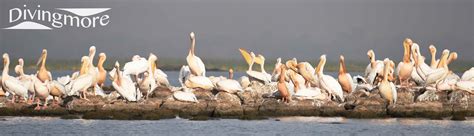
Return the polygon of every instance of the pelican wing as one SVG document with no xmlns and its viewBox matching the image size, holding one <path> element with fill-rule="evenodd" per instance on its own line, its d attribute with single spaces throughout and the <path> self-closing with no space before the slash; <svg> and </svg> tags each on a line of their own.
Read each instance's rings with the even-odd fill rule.
<svg viewBox="0 0 474 136">
<path fill-rule="evenodd" d="M 125 73 L 122 75 L 131 75 L 129 74 L 137 75 L 141 73 L 143 73 L 147 71 L 148 69 L 148 63 L 146 59 L 144 58 L 139 58 L 141 59 L 130 61 L 125 64 L 123 69 L 124 69 L 123 73 Z"/>
<path fill-rule="evenodd" d="M 185 82 L 186 87 L 191 88 L 200 88 L 208 90 L 212 89 L 214 86 L 212 82 L 209 78 L 202 76 L 192 76 L 188 78 Z"/>
<path fill-rule="evenodd" d="M 87 74 L 85 75 L 79 76 L 77 79 L 72 81 L 71 84 L 71 88 L 69 92 L 66 94 L 69 96 L 76 95 L 78 92 L 83 91 L 92 85 L 93 77 L 92 75 Z"/>
<path fill-rule="evenodd" d="M 296 97 L 300 97 L 304 99 L 312 99 L 320 95 L 321 95 L 321 90 L 318 88 L 304 88 L 299 90 L 293 95 Z"/>
<path fill-rule="evenodd" d="M 134 84 L 132 80 L 128 77 L 123 77 L 121 81 L 122 81 L 121 86 L 118 85 L 114 82 L 112 82 L 113 87 L 114 87 L 121 96 L 128 101 L 137 101 L 139 97 L 137 97 L 137 89 Z"/>
<path fill-rule="evenodd" d="M 343 102 L 344 100 L 342 88 L 336 79 L 328 75 L 324 75 L 320 77 L 322 78 L 320 81 L 321 87 L 326 90 L 330 93 L 335 95 Z"/>
<path fill-rule="evenodd" d="M 395 85 L 394 86 L 393 82 L 391 82 L 389 83 L 392 91 L 393 103 L 396 104 L 397 100 L 397 91 Z"/>
<path fill-rule="evenodd" d="M 187 65 L 183 65 L 180 70 L 179 77 L 179 81 L 183 87 L 184 85 L 185 87 L 185 81 L 189 78 L 190 74 L 190 70 L 188 66 Z"/>
<path fill-rule="evenodd" d="M 249 66 L 251 64 L 251 60 L 252 58 L 249 52 L 246 50 L 242 48 L 239 48 L 239 50 L 244 59 L 247 63 Z"/>
<path fill-rule="evenodd" d="M 437 82 L 435 81 L 441 80 L 446 76 L 449 71 L 443 68 L 439 68 L 437 69 L 436 69 L 432 71 L 430 72 L 432 73 L 427 74 L 426 77 L 426 84 L 432 84 Z"/>
<path fill-rule="evenodd" d="M 265 73 L 254 71 L 246 71 L 247 75 L 250 77 L 252 78 L 250 79 L 254 79 L 265 84 L 270 83 L 271 81 L 271 75 Z"/>
<path fill-rule="evenodd" d="M 472 94 L 474 94 L 474 81 L 460 81 L 456 83 L 456 88 L 462 90 L 467 91 Z"/>
</svg>

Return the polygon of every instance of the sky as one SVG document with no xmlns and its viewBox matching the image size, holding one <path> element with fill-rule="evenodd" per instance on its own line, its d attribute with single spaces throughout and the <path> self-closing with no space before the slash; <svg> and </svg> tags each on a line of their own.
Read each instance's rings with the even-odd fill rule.
<svg viewBox="0 0 474 136">
<path fill-rule="evenodd" d="M 394 60 L 401 60 L 403 52 L 402 42 L 404 38 L 410 37 L 420 45 L 423 55 L 429 57 L 427 46 L 434 44 L 438 49 L 438 54 L 445 48 L 458 52 L 459 60 L 474 61 L 474 1 L 468 0 L 285 0 L 132 0 L 1 0 L 0 6 L 0 51 L 9 53 L 11 57 L 38 58 L 43 48 L 48 49 L 48 59 L 78 59 L 87 53 L 89 46 L 93 45 L 97 47 L 98 52 L 105 52 L 109 58 L 130 58 L 135 54 L 146 56 L 151 52 L 163 58 L 180 58 L 185 59 L 190 46 L 189 33 L 195 31 L 197 40 L 196 54 L 203 59 L 241 59 L 238 48 L 244 48 L 264 55 L 268 59 L 283 58 L 318 59 L 321 54 L 327 54 L 329 60 L 337 60 L 339 55 L 345 55 L 346 60 L 367 61 L 367 50 L 374 49 L 377 59 L 388 57 Z M 29 7 L 40 5 L 43 10 L 58 11 L 54 8 L 112 8 L 102 13 L 110 16 L 110 21 L 108 25 L 95 28 L 64 27 L 59 29 L 47 30 L 13 30 L 3 29 L 19 23 L 9 23 L 9 10 L 13 8 L 22 8 L 23 4 Z M 49 22 L 39 22 L 47 25 Z"/>
</svg>

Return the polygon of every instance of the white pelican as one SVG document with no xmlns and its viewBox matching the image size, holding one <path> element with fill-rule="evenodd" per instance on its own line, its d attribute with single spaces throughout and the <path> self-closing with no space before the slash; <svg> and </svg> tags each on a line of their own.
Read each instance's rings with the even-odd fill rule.
<svg viewBox="0 0 474 136">
<path fill-rule="evenodd" d="M 436 54 L 437 50 L 435 46 L 434 45 L 430 45 L 429 48 L 431 56 L 431 60 L 430 67 L 434 69 L 438 67 L 437 66 L 439 62 L 440 61 L 436 59 Z"/>
<path fill-rule="evenodd" d="M 87 74 L 91 74 L 94 78 L 93 79 L 92 86 L 94 95 L 96 95 L 96 91 L 94 87 L 96 85 L 99 78 L 99 70 L 95 67 L 93 62 L 96 52 L 96 48 L 95 46 L 91 46 L 89 49 L 89 69 L 88 67 L 89 73 Z"/>
<path fill-rule="evenodd" d="M 470 80 L 464 80 L 457 82 L 455 85 L 455 89 L 462 90 L 466 91 L 472 94 L 474 94 L 474 81 Z"/>
<path fill-rule="evenodd" d="M 39 79 L 43 82 L 45 82 L 47 80 L 52 81 L 52 77 L 50 72 L 46 69 L 46 64 L 45 66 L 47 55 L 47 51 L 48 50 L 44 49 L 42 50 L 42 54 L 39 60 L 38 61 L 37 65 L 39 66 L 36 75 L 38 78 Z"/>
<path fill-rule="evenodd" d="M 192 102 L 199 103 L 199 102 L 196 97 L 191 91 L 191 90 L 187 88 L 183 88 L 183 91 L 175 91 L 173 94 L 173 96 L 176 100 L 188 102 Z"/>
<path fill-rule="evenodd" d="M 188 88 L 201 88 L 207 90 L 211 90 L 215 87 L 214 86 L 211 80 L 208 78 L 204 76 L 192 76 L 192 75 L 188 77 L 186 81 L 185 79 L 185 86 Z"/>
<path fill-rule="evenodd" d="M 315 70 L 313 66 L 310 63 L 306 62 L 301 62 L 296 65 L 297 71 L 305 80 L 304 85 L 305 83 L 306 87 L 311 87 L 311 85 L 313 85 L 317 84 L 315 77 Z"/>
<path fill-rule="evenodd" d="M 286 73 L 285 77 L 289 77 L 288 78 L 286 81 L 290 80 L 292 84 L 293 82 L 294 89 L 293 87 L 293 92 L 297 92 L 298 90 L 298 88 L 306 88 L 309 86 L 306 86 L 305 82 L 306 82 L 305 78 L 301 75 L 292 70 L 287 70 Z M 290 94 L 292 94 L 291 88 L 289 88 Z M 287 75 L 289 76 L 286 76 Z"/>
<path fill-rule="evenodd" d="M 432 69 L 429 65 L 425 63 L 425 57 L 421 55 L 420 51 L 419 46 L 417 43 L 413 43 L 412 48 L 412 54 L 414 59 L 418 59 L 418 66 L 416 63 L 413 71 L 412 69 L 411 78 L 418 85 L 424 85 L 425 83 L 425 82 L 421 76 L 418 73 L 416 69 L 422 69 L 422 71 L 430 71 Z"/>
<path fill-rule="evenodd" d="M 21 58 L 19 58 L 18 61 L 19 64 L 15 66 L 15 73 L 17 74 L 17 78 L 22 84 L 22 85 L 28 89 L 29 97 L 28 103 L 29 103 L 33 102 L 34 98 L 35 91 L 34 88 L 33 83 L 34 79 L 32 78 L 38 78 L 34 75 L 26 75 L 24 72 L 24 68 L 23 70 L 24 64 L 24 60 Z"/>
<path fill-rule="evenodd" d="M 474 67 L 471 68 L 463 73 L 462 78 L 461 76 L 461 80 L 466 81 L 474 81 Z"/>
<path fill-rule="evenodd" d="M 47 80 L 43 82 L 37 78 L 35 78 L 33 83 L 34 85 L 35 95 L 37 106 L 36 105 L 35 110 L 46 109 L 47 107 L 48 102 L 47 98 L 49 97 L 50 91 L 50 80 Z M 43 107 L 40 108 L 40 100 L 44 100 L 44 102 Z"/>
<path fill-rule="evenodd" d="M 104 68 L 103 65 L 106 60 L 106 54 L 104 53 L 100 53 L 99 56 L 99 58 L 97 66 L 98 71 L 97 80 L 97 84 L 99 87 L 103 87 L 105 83 L 107 74 L 107 72 Z"/>
<path fill-rule="evenodd" d="M 277 60 L 275 64 L 274 69 L 271 75 L 272 77 L 272 81 L 277 81 L 280 73 L 279 72 L 280 65 L 284 65 L 281 63 L 281 58 L 277 58 Z"/>
<path fill-rule="evenodd" d="M 15 97 L 18 96 L 22 97 L 26 101 L 28 96 L 28 92 L 27 87 L 23 86 L 21 82 L 16 78 L 9 76 L 9 73 L 8 75 L 10 61 L 9 56 L 6 52 L 4 55 L 3 53 L 3 63 L 2 80 L 1 78 L 2 84 L 2 89 L 7 92 L 13 95 L 12 100 L 13 104 L 15 101 Z"/>
<path fill-rule="evenodd" d="M 162 71 L 162 70 L 158 68 L 158 66 L 157 61 L 155 64 L 154 62 L 155 71 L 154 76 L 156 77 L 154 77 L 157 82 L 158 85 L 168 87 L 170 86 L 170 84 L 167 78 L 168 76 L 167 74 Z"/>
<path fill-rule="evenodd" d="M 148 63 L 149 67 L 144 78 L 144 79 L 139 82 L 139 88 L 141 92 L 146 94 L 146 97 L 144 98 L 148 99 L 149 96 L 153 90 L 157 87 L 158 87 L 156 83 L 155 77 L 156 63 L 157 58 L 154 54 L 150 53 L 148 60 Z"/>
<path fill-rule="evenodd" d="M 129 76 L 124 76 L 124 72 L 123 74 L 120 70 L 120 64 L 117 62 L 115 62 L 115 66 L 116 72 L 112 84 L 115 89 L 125 100 L 130 101 L 139 101 L 142 95 L 139 91 L 135 84 L 131 79 Z"/>
<path fill-rule="evenodd" d="M 442 80 L 449 74 L 449 70 L 447 66 L 446 62 L 448 58 L 449 50 L 444 50 L 441 57 L 439 64 L 441 67 L 430 71 L 427 73 L 422 72 L 424 71 L 417 70 L 420 75 L 421 78 L 425 77 L 425 83 L 426 85 L 435 84 Z M 423 76 L 424 75 L 426 76 Z"/>
<path fill-rule="evenodd" d="M 326 61 L 326 56 L 325 54 L 320 57 L 320 61 L 318 65 L 319 70 L 317 73 L 319 81 L 319 85 L 321 89 L 326 90 L 329 94 L 331 98 L 334 98 L 342 102 L 344 102 L 344 98 L 342 88 L 338 81 L 331 76 L 329 75 L 324 75 L 323 72 Z"/>
<path fill-rule="evenodd" d="M 244 59 L 247 63 L 249 66 L 248 71 L 247 69 L 246 73 L 251 79 L 256 80 L 265 84 L 270 83 L 271 81 L 271 75 L 267 74 L 268 73 L 264 73 L 263 74 L 264 70 L 262 65 L 262 72 L 253 71 L 252 68 L 254 63 L 258 62 L 257 61 L 261 63 L 265 61 L 260 59 L 263 59 L 261 58 L 257 58 L 253 52 L 249 53 L 244 49 L 240 48 L 239 50 Z M 263 65 L 265 64 L 260 64 Z"/>
<path fill-rule="evenodd" d="M 194 32 L 191 32 L 190 35 L 191 43 L 191 47 L 186 58 L 187 63 L 191 71 L 191 75 L 192 74 L 196 76 L 205 76 L 205 72 L 206 72 L 204 63 L 203 62 L 199 57 L 195 55 L 195 36 Z"/>
<path fill-rule="evenodd" d="M 67 93 L 68 96 L 76 95 L 79 93 L 82 93 L 78 95 L 84 99 L 88 100 L 86 96 L 87 89 L 93 85 L 93 81 L 95 77 L 91 74 L 88 72 L 90 72 L 89 67 L 90 69 L 90 61 L 88 56 L 83 56 L 81 59 L 81 65 L 80 72 L 78 73 L 82 73 L 76 79 L 72 80 L 70 84 L 68 85 Z"/>
<path fill-rule="evenodd" d="M 68 83 L 62 84 L 64 83 L 61 83 L 65 81 L 59 81 L 60 79 L 59 77 L 57 80 L 53 80 L 50 84 L 50 94 L 53 98 L 54 102 L 53 104 L 57 105 L 59 101 L 59 99 L 63 97 L 66 93 L 65 89 L 66 91 L 65 85 Z M 69 82 L 68 80 L 67 82 Z"/>
<path fill-rule="evenodd" d="M 125 63 L 123 70 L 123 76 L 130 76 L 134 77 L 133 80 L 136 80 L 138 83 L 138 75 L 139 75 L 147 71 L 149 67 L 148 60 L 144 58 L 139 56 L 140 55 L 135 55 L 132 57 L 132 61 Z"/>
<path fill-rule="evenodd" d="M 384 60 L 384 64 L 383 79 L 379 85 L 378 87 L 380 92 L 380 93 L 384 99 L 388 100 L 389 104 L 389 105 L 396 104 L 397 98 L 397 91 L 394 84 L 388 80 L 388 75 L 390 71 L 389 70 L 389 60 L 388 58 Z"/>
<path fill-rule="evenodd" d="M 233 69 L 229 69 L 229 78 L 227 79 L 221 80 L 216 83 L 216 89 L 222 91 L 224 91 L 230 93 L 242 92 L 243 91 L 242 87 L 239 82 L 233 79 Z"/>
<path fill-rule="evenodd" d="M 286 74 L 282 74 L 285 73 L 286 73 L 286 67 L 285 65 L 281 65 L 280 68 L 280 73 L 283 73 L 281 74 L 280 75 L 280 76 L 278 80 L 277 87 L 281 97 L 282 101 L 287 103 L 291 101 L 291 98 L 290 94 L 287 84 L 285 77 L 286 79 Z"/>
<path fill-rule="evenodd" d="M 340 58 L 340 66 L 339 70 L 338 81 L 340 84 L 344 92 L 350 93 L 354 90 L 355 86 L 355 85 L 352 79 L 352 76 L 348 73 L 347 72 L 345 64 L 344 56 L 341 55 Z"/>
<path fill-rule="evenodd" d="M 376 79 L 378 74 L 381 74 L 383 70 L 383 66 L 384 66 L 382 61 L 378 60 L 375 59 L 375 54 L 373 50 L 369 50 L 367 53 L 368 57 L 370 60 L 370 62 L 367 67 L 365 71 L 365 77 L 367 78 L 367 82 L 370 84 L 374 84 L 374 83 Z"/>
<path fill-rule="evenodd" d="M 182 87 L 185 87 L 185 81 L 187 81 L 187 80 L 190 76 L 191 72 L 188 66 L 187 65 L 183 65 L 180 70 L 179 75 L 179 79 L 178 79 Z"/>
<path fill-rule="evenodd" d="M 293 71 L 288 71 L 290 74 L 290 79 L 294 86 L 293 90 L 294 90 L 295 93 L 292 95 L 299 99 L 319 99 L 323 100 L 324 99 L 324 95 L 321 95 L 321 91 L 319 88 L 307 87 L 306 86 L 304 82 L 305 82 L 305 79 L 300 75 Z M 290 93 L 291 95 L 291 92 Z"/>
<path fill-rule="evenodd" d="M 401 86 L 408 86 L 409 84 L 409 79 L 410 79 L 413 68 L 413 64 L 410 59 L 411 55 L 411 47 L 413 43 L 411 39 L 407 38 L 406 38 L 403 43 L 404 51 L 403 61 L 399 63 L 396 69 L 396 75 L 398 75 L 398 78 Z"/>
</svg>

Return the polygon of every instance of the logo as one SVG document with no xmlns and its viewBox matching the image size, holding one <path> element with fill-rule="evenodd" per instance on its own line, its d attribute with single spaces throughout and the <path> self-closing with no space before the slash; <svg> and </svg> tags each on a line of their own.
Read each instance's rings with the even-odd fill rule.
<svg viewBox="0 0 474 136">
<path fill-rule="evenodd" d="M 15 8 L 9 9 L 9 18 L 8 20 L 10 24 L 17 24 L 3 29 L 16 29 L 39 30 L 48 30 L 57 29 L 65 27 L 88 28 L 94 28 L 106 26 L 110 23 L 110 16 L 102 13 L 111 9 L 109 8 L 57 8 L 53 11 L 41 9 L 41 5 L 36 5 L 34 10 L 26 5 L 21 8 Z"/>
</svg>

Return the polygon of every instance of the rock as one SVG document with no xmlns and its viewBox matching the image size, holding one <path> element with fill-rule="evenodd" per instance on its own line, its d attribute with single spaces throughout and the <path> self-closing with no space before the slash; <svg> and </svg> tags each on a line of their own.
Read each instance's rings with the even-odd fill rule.
<svg viewBox="0 0 474 136">
<path fill-rule="evenodd" d="M 398 88 L 397 93 L 397 103 L 396 103 L 397 105 L 410 104 L 415 102 L 415 92 L 416 90 L 404 88 Z"/>
<path fill-rule="evenodd" d="M 214 100 L 214 97 L 213 90 L 206 90 L 199 88 L 195 88 L 197 89 L 192 89 L 194 90 L 193 92 L 198 100 L 205 100 L 207 101 Z"/>
<path fill-rule="evenodd" d="M 442 102 L 436 101 L 429 101 L 431 102 L 425 101 L 427 102 L 420 102 L 408 104 L 401 105 L 397 105 L 393 107 L 391 106 L 388 107 L 387 112 L 391 117 L 420 117 L 434 119 L 441 119 L 442 117 L 446 117 L 450 115 L 451 113 L 451 107 L 447 106 L 444 106 Z"/>
<path fill-rule="evenodd" d="M 225 92 L 220 92 L 216 94 L 217 106 L 214 112 L 214 116 L 219 117 L 233 117 L 242 116 L 243 114 L 243 110 L 241 104 L 240 98 L 236 95 Z"/>
<path fill-rule="evenodd" d="M 171 98 L 165 100 L 161 106 L 160 109 L 165 110 L 169 110 L 178 115 L 185 118 L 192 116 L 196 116 L 201 115 L 210 116 L 213 114 L 215 107 L 216 106 L 212 104 L 211 105 L 212 101 L 208 101 L 200 100 L 199 103 L 185 102 L 175 100 Z"/>
<path fill-rule="evenodd" d="M 152 95 L 149 95 L 153 98 L 166 99 L 172 95 L 172 93 L 171 89 L 170 89 L 166 87 L 160 86 L 156 88 L 152 93 Z"/>
<path fill-rule="evenodd" d="M 308 100 L 300 100 L 302 101 L 294 100 L 290 101 L 290 103 L 285 103 L 279 100 L 271 98 L 265 98 L 264 101 L 258 110 L 259 114 L 259 115 L 266 116 L 316 116 L 320 115 L 320 110 L 318 110 L 318 106 L 316 106 L 320 103 L 318 101 Z"/>
<path fill-rule="evenodd" d="M 361 97 L 355 100 L 354 100 L 352 104 L 348 102 L 347 101 L 346 105 L 353 105 L 351 106 L 346 106 L 345 109 L 347 110 L 346 115 L 347 117 L 360 118 L 376 118 L 385 117 L 386 115 L 386 109 L 387 101 L 377 95 L 372 95 L 374 96 L 366 97 Z M 351 109 L 347 108 L 349 107 L 353 108 Z"/>
<path fill-rule="evenodd" d="M 449 101 L 447 102 L 452 105 L 453 110 L 453 114 L 467 116 L 474 116 L 474 108 L 473 103 L 474 105 L 474 99 L 473 95 L 469 93 L 470 92 L 455 90 L 457 91 L 452 91 L 448 96 Z"/>
</svg>

